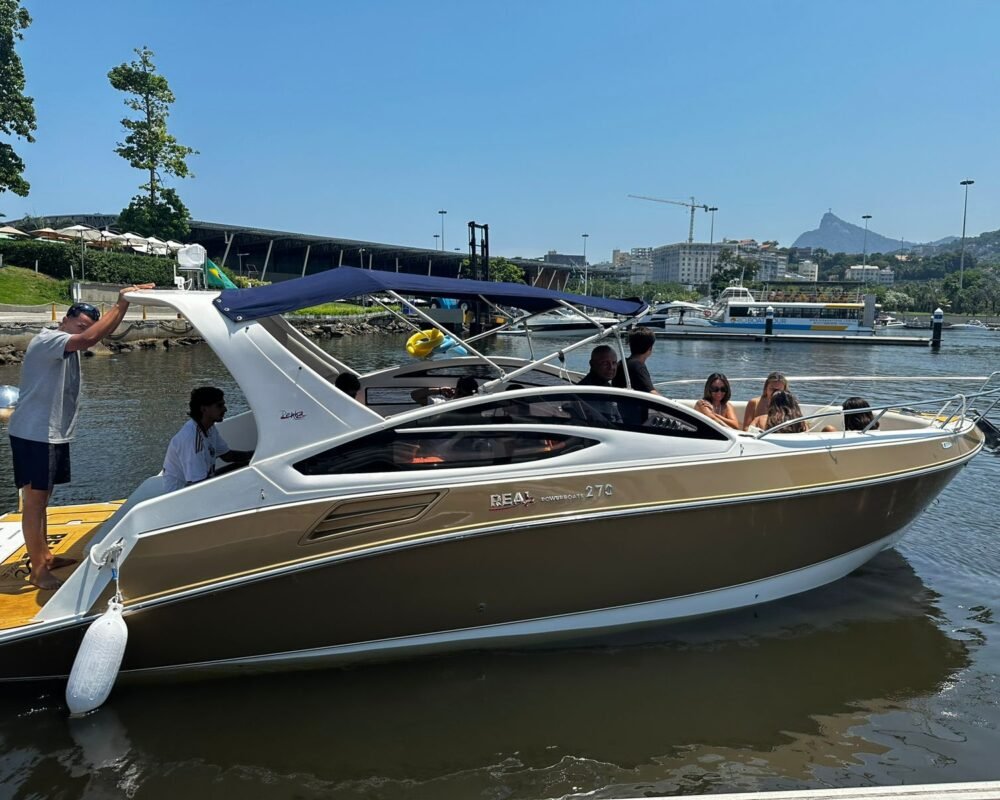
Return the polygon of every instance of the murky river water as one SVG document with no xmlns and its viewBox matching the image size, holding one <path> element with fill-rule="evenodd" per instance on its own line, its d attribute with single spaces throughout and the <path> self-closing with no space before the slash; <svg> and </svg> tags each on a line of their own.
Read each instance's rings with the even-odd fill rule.
<svg viewBox="0 0 1000 800">
<path fill-rule="evenodd" d="M 771 605 L 569 648 L 468 654 L 350 669 L 192 683 L 117 686 L 105 708 L 82 720 L 68 720 L 59 685 L 0 688 L 0 798 L 205 798 L 537 798 L 578 794 L 606 797 L 1000 779 L 1000 633 L 993 609 L 1000 607 L 999 511 L 1000 457 L 977 456 L 916 523 L 901 545 L 834 585 Z M 184 420 L 189 387 L 211 382 L 226 388 L 233 411 L 243 407 L 238 391 L 206 346 L 86 360 L 84 404 L 73 454 L 74 483 L 56 490 L 59 504 L 123 497 L 161 464 L 166 442 Z M 702 377 L 719 368 L 730 376 L 762 376 L 775 367 L 794 375 L 982 375 L 1000 367 L 1000 334 L 948 336 L 940 354 L 913 348 L 660 341 L 650 364 L 654 379 Z M 856 384 L 831 383 L 792 386 L 805 400 L 822 401 L 857 393 L 873 398 L 946 396 L 970 383 Z M 355 364 L 369 368 L 394 363 L 403 348 L 397 340 L 352 337 L 326 345 Z M 5 431 L 0 443 L 0 509 L 15 505 Z M 0 383 L 17 383 L 18 369 L 0 366 Z M 520 353 L 524 342 L 507 339 L 495 351 Z M 760 387 L 741 383 L 736 396 L 746 398 Z M 574 352 L 569 366 L 582 368 L 587 356 Z M 693 386 L 676 394 L 696 396 Z"/>
</svg>

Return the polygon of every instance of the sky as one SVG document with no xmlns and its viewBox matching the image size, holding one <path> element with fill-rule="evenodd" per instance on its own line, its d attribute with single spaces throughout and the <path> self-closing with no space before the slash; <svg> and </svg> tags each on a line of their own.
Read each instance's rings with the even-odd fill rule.
<svg viewBox="0 0 1000 800">
<path fill-rule="evenodd" d="M 713 233 L 707 213 L 697 211 L 695 239 L 752 238 L 790 244 L 828 210 L 857 225 L 869 213 L 871 230 L 896 239 L 928 241 L 962 233 L 963 178 L 975 179 L 968 198 L 968 235 L 1000 228 L 1000 47 L 1000 2 L 910 0 L 613 0 L 508 0 L 486 3 L 385 0 L 98 0 L 84 10 L 68 0 L 22 0 L 34 21 L 17 47 L 39 120 L 35 144 L 9 139 L 25 162 L 31 195 L 0 194 L 0 211 L 8 217 L 120 212 L 146 179 L 114 152 L 127 110 L 106 74 L 145 44 L 176 95 L 169 132 L 200 153 L 188 159 L 194 178 L 171 180 L 194 219 L 434 249 L 444 220 L 444 249 L 467 248 L 467 222 L 489 223 L 491 254 L 513 257 L 586 251 L 591 264 L 610 259 L 613 250 L 685 241 L 690 217 L 683 206 L 629 199 L 634 194 L 717 206 Z"/>
</svg>

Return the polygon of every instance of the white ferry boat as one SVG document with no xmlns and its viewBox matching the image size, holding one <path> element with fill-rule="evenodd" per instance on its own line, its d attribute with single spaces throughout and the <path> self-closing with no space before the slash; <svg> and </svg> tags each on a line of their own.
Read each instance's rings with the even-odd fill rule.
<svg viewBox="0 0 1000 800">
<path fill-rule="evenodd" d="M 746 287 L 732 286 L 725 289 L 715 304 L 709 319 L 712 327 L 721 331 L 752 332 L 762 332 L 766 329 L 767 308 L 773 309 L 773 333 L 812 334 L 874 334 L 878 307 L 873 298 L 867 302 L 790 302 L 756 301 Z"/>
</svg>

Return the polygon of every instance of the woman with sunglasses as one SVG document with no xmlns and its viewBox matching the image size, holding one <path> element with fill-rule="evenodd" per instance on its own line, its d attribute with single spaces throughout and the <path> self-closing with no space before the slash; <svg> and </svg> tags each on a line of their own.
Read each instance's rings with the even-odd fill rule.
<svg viewBox="0 0 1000 800">
<path fill-rule="evenodd" d="M 776 371 L 767 375 L 761 395 L 748 401 L 745 409 L 742 428 L 746 431 L 753 424 L 755 419 L 762 416 L 766 417 L 768 412 L 770 399 L 775 391 L 788 391 L 788 381 L 782 373 Z"/>
<path fill-rule="evenodd" d="M 43 590 L 57 589 L 62 582 L 51 571 L 75 563 L 75 559 L 53 555 L 47 540 L 47 508 L 54 485 L 70 482 L 69 444 L 74 435 L 81 384 L 80 353 L 94 346 L 116 329 L 129 306 L 128 293 L 141 289 L 153 288 L 153 284 L 122 288 L 115 305 L 104 315 L 91 304 L 79 302 L 71 305 L 57 329 L 44 328 L 29 344 L 22 361 L 19 402 L 10 420 L 9 429 L 16 487 L 21 490 L 23 505 L 22 530 L 30 563 L 29 583 Z"/>
<path fill-rule="evenodd" d="M 731 397 L 731 385 L 724 374 L 716 372 L 711 374 L 706 381 L 702 398 L 696 402 L 695 409 L 719 423 L 728 427 L 739 430 L 741 426 L 735 411 L 730 403 Z"/>
</svg>

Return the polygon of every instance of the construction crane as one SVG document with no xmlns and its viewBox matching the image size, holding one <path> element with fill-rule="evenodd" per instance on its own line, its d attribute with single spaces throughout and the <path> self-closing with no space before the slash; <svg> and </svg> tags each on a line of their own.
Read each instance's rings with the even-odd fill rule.
<svg viewBox="0 0 1000 800">
<path fill-rule="evenodd" d="M 694 224 L 695 212 L 698 208 L 702 209 L 706 212 L 710 210 L 708 204 L 697 204 L 694 197 L 690 197 L 690 202 L 679 201 L 646 196 L 642 196 L 629 194 L 629 198 L 679 205 L 690 208 L 690 221 L 688 243 L 692 243 L 694 238 Z"/>
</svg>

